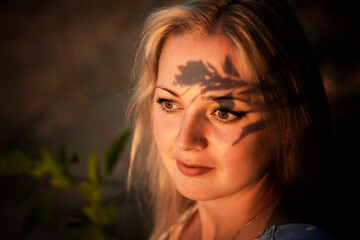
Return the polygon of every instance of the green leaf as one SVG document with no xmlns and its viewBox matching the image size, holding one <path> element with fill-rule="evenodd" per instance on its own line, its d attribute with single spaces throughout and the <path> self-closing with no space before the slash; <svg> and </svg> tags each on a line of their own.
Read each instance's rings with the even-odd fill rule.
<svg viewBox="0 0 360 240">
<path fill-rule="evenodd" d="M 102 230 L 105 236 L 106 236 L 111 239 L 114 239 L 114 237 L 118 236 L 120 228 L 119 229 L 118 223 L 118 219 L 117 214 L 116 207 L 112 205 L 108 205 L 103 209 L 102 224 Z"/>
<path fill-rule="evenodd" d="M 0 175 L 15 175 L 22 174 L 30 172 L 36 163 L 37 162 L 28 155 L 22 151 L 17 149 L 13 150 L 11 150 L 7 152 L 0 154 Z"/>
<path fill-rule="evenodd" d="M 100 204 L 100 203 L 102 199 L 102 193 L 99 186 L 95 186 L 94 184 L 89 182 L 89 180 L 83 182 L 79 185 L 79 189 L 83 196 L 88 200 L 90 204 Z"/>
<path fill-rule="evenodd" d="M 41 178 L 42 177 L 48 173 L 49 173 L 49 168 L 44 161 L 40 161 L 42 162 L 37 162 L 29 173 L 31 175 L 37 178 Z"/>
<path fill-rule="evenodd" d="M 125 147 L 127 142 L 131 135 L 131 134 L 130 130 L 127 130 L 121 134 L 111 145 L 106 151 L 105 154 L 105 169 L 107 174 L 111 174 L 115 168 L 120 158 L 120 156 Z"/>
<path fill-rule="evenodd" d="M 52 176 L 51 183 L 56 186 L 63 187 L 70 187 L 71 185 L 71 178 L 69 174 L 67 172 L 64 165 L 47 149 L 46 148 L 42 148 L 41 147 L 40 152 L 42 156 L 43 163 L 48 167 L 48 169 Z"/>
<path fill-rule="evenodd" d="M 48 149 L 44 148 L 41 148 L 40 150 L 43 162 L 48 166 L 50 173 L 54 176 L 52 177 L 60 178 L 63 174 L 63 168 L 62 166 L 52 153 Z"/>
<path fill-rule="evenodd" d="M 96 205 L 87 205 L 89 206 L 85 206 L 83 209 L 84 214 L 90 219 L 93 224 L 98 224 L 99 221 L 100 223 L 100 211 L 98 206 Z"/>
<path fill-rule="evenodd" d="M 22 228 L 23 233 L 29 233 L 38 228 L 48 220 L 51 215 L 53 204 L 53 197 L 49 196 L 48 196 L 41 199 L 32 205 L 29 210 L 25 217 Z"/>
<path fill-rule="evenodd" d="M 99 186 L 100 184 L 101 177 L 100 176 L 100 170 L 99 161 L 97 155 L 94 153 L 93 153 L 89 156 L 88 165 L 88 181 L 95 186 Z"/>
</svg>

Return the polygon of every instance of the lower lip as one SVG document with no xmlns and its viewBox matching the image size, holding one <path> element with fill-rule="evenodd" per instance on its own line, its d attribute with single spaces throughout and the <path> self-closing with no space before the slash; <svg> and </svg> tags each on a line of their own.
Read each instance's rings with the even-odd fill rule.
<svg viewBox="0 0 360 240">
<path fill-rule="evenodd" d="M 207 173 L 213 170 L 214 168 L 199 166 L 190 166 L 186 165 L 183 163 L 177 160 L 177 162 L 176 160 L 177 166 L 181 173 L 187 176 L 192 177 L 199 176 Z"/>
</svg>

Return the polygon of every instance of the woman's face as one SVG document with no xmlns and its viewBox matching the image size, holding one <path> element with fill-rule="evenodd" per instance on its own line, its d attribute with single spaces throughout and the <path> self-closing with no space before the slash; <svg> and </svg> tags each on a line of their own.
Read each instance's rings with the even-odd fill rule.
<svg viewBox="0 0 360 240">
<path fill-rule="evenodd" d="M 263 177 L 268 167 L 267 163 L 257 155 L 256 143 L 262 135 L 264 125 L 261 116 L 261 112 L 252 105 L 249 86 L 250 73 L 244 61 L 240 61 L 233 46 L 228 38 L 222 35 L 211 35 L 204 38 L 199 38 L 188 34 L 168 37 L 162 50 L 159 62 L 158 78 L 154 95 L 152 112 L 154 137 L 163 163 L 176 187 L 181 194 L 188 198 L 196 200 L 211 200 L 227 196 L 249 188 Z"/>
</svg>

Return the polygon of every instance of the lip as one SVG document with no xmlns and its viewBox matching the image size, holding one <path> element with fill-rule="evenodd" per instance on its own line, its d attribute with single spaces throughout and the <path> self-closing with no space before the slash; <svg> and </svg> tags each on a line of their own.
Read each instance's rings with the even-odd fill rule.
<svg viewBox="0 0 360 240">
<path fill-rule="evenodd" d="M 179 160 L 176 160 L 176 163 L 178 168 L 180 172 L 186 176 L 193 177 L 203 175 L 213 170 L 214 168 L 204 166 L 193 164 L 190 165 L 183 162 Z"/>
</svg>

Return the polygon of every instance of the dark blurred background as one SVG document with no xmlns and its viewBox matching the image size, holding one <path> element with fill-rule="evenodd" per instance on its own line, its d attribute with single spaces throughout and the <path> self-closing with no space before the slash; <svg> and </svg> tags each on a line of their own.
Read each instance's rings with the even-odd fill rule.
<svg viewBox="0 0 360 240">
<path fill-rule="evenodd" d="M 0 0 L 0 146 L 1 151 L 25 145 L 31 142 L 45 146 L 55 151 L 61 143 L 66 143 L 69 152 L 77 152 L 80 159 L 86 159 L 89 153 L 94 152 L 101 154 L 104 150 L 126 127 L 124 123 L 124 109 L 128 95 L 128 86 L 138 38 L 144 19 L 153 8 L 181 1 L 147 0 L 90 0 L 86 1 L 74 0 L 57 0 L 53 1 L 37 0 Z M 360 131 L 359 124 L 360 101 L 359 22 L 358 10 L 351 1 L 299 0 L 291 0 L 290 3 L 298 16 L 314 48 L 317 59 L 321 69 L 333 119 L 335 145 L 338 163 L 338 176 L 341 181 L 341 189 L 334 189 L 334 194 L 344 194 L 343 198 L 356 205 L 353 198 L 358 190 L 358 170 L 353 166 L 360 160 L 358 151 Z M 20 183 L 8 178 L 1 178 L 0 221 L 0 239 L 78 239 L 84 232 L 58 227 L 64 223 L 64 212 L 77 207 L 84 200 L 68 193 L 59 192 L 57 196 L 57 210 L 46 227 L 27 235 L 21 234 L 21 223 L 26 205 L 10 204 Z M 128 224 L 123 235 L 123 239 L 135 239 L 146 235 L 138 232 L 143 231 L 142 220 L 130 217 L 124 220 Z M 115 190 L 124 182 L 128 155 L 124 153 L 123 158 L 114 175 L 112 186 Z M 75 176 L 84 176 L 86 171 L 85 161 L 80 160 L 79 164 L 73 166 L 71 170 Z M 130 216 L 137 208 L 127 202 L 128 206 L 119 211 Z M 108 191 L 111 196 L 111 186 Z"/>
</svg>

